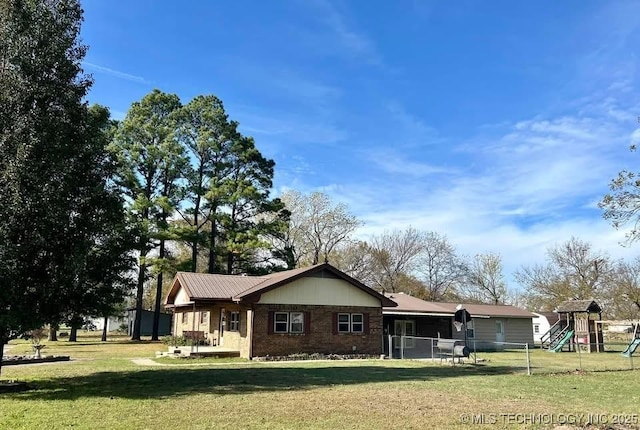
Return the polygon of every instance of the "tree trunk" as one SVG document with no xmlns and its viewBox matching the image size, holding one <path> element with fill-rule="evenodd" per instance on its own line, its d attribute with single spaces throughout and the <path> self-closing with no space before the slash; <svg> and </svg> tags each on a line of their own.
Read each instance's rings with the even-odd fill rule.
<svg viewBox="0 0 640 430">
<path fill-rule="evenodd" d="M 0 376 L 1 378 L 2 370 L 2 362 L 4 351 L 4 345 L 6 341 L 6 337 L 4 335 L 4 330 L 2 329 L 0 329 Z"/>
<path fill-rule="evenodd" d="M 212 274 L 215 273 L 215 267 L 216 251 L 215 251 L 217 231 L 217 226 L 215 220 L 215 215 L 217 208 L 213 207 L 212 212 L 214 217 L 211 221 L 211 226 L 209 246 L 209 254 L 208 269 L 208 273 Z"/>
<path fill-rule="evenodd" d="M 162 267 L 157 276 L 156 294 L 154 312 L 152 334 L 152 338 L 151 340 L 155 341 L 159 340 L 159 322 L 160 318 L 161 304 L 163 281 L 163 274 Z M 165 240 L 161 238 L 159 246 L 159 256 L 160 264 L 162 265 L 165 254 Z"/>
<path fill-rule="evenodd" d="M 59 327 L 58 324 L 50 324 L 48 340 L 51 341 L 57 341 L 57 331 Z"/>
<path fill-rule="evenodd" d="M 197 229 L 195 233 L 196 234 L 196 238 L 192 243 L 191 256 L 192 266 L 191 268 L 192 272 L 196 273 L 197 271 L 197 265 L 198 251 L 197 247 L 198 247 L 197 237 L 198 233 Z"/>
<path fill-rule="evenodd" d="M 71 326 L 70 333 L 68 341 L 71 342 L 77 342 L 77 335 L 78 327 L 75 322 L 71 324 Z"/>
<path fill-rule="evenodd" d="M 195 227 L 194 236 L 195 234 L 193 241 L 191 245 L 192 247 L 191 252 L 192 268 L 192 272 L 197 273 L 197 266 L 199 230 L 199 216 L 200 198 L 198 197 L 195 204 L 194 211 L 194 229 Z"/>
<path fill-rule="evenodd" d="M 232 252 L 230 250 L 227 255 L 227 274 L 230 275 L 232 274 L 233 269 L 234 257 Z"/>
<path fill-rule="evenodd" d="M 104 318 L 104 322 L 103 327 L 101 339 L 102 342 L 106 342 L 107 341 L 107 337 L 108 327 L 109 316 L 105 316 Z"/>
<path fill-rule="evenodd" d="M 132 334 L 132 340 L 140 341 L 141 339 L 142 306 L 143 301 L 144 289 L 144 284 L 146 268 L 146 264 L 142 263 L 144 264 L 140 264 L 136 297 L 136 310 Z"/>
</svg>

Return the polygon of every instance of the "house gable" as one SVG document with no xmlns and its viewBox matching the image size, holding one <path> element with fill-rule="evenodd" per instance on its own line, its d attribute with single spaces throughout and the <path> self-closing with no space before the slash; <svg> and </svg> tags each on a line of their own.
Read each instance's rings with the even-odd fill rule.
<svg viewBox="0 0 640 430">
<path fill-rule="evenodd" d="M 178 306 L 191 303 L 191 301 L 189 296 L 185 289 L 181 287 L 179 287 L 176 294 L 175 295 L 174 301 L 174 305 Z"/>
<path fill-rule="evenodd" d="M 303 277 L 261 294 L 258 304 L 284 304 L 342 306 L 380 307 L 382 303 L 379 299 L 346 281 L 336 276 L 314 276 Z"/>
</svg>

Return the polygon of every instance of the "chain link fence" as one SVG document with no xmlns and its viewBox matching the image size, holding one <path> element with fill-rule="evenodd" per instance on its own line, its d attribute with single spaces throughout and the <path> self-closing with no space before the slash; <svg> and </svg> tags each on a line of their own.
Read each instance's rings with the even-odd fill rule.
<svg viewBox="0 0 640 430">
<path fill-rule="evenodd" d="M 572 345 L 571 351 L 554 352 L 524 343 L 501 342 L 473 339 L 467 340 L 468 356 L 457 354 L 453 351 L 453 345 L 465 346 L 464 340 L 408 336 L 387 336 L 385 348 L 385 352 L 388 357 L 398 359 L 407 359 L 431 361 L 438 364 L 469 365 L 475 366 L 479 371 L 484 370 L 488 373 L 507 372 L 511 373 L 538 374 L 563 373 L 581 371 L 615 371 L 630 370 L 640 367 L 640 346 L 634 354 L 628 354 L 629 342 L 606 342 L 599 352 L 590 352 L 581 344 Z"/>
</svg>

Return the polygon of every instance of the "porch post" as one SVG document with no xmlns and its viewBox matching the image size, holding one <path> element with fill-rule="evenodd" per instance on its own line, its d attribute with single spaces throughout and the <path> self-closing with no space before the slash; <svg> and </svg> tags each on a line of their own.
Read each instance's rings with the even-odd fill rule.
<svg viewBox="0 0 640 430">
<path fill-rule="evenodd" d="M 195 310 L 196 308 L 195 301 L 193 302 L 192 311 L 192 327 L 191 346 L 191 351 L 193 354 L 194 350 L 194 346 L 195 330 L 195 317 L 196 319 Z"/>
</svg>

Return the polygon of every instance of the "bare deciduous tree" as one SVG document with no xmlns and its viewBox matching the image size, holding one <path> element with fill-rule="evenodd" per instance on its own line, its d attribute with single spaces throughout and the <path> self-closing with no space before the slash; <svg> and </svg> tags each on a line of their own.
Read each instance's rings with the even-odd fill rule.
<svg viewBox="0 0 640 430">
<path fill-rule="evenodd" d="M 465 278 L 467 269 L 463 260 L 457 255 L 454 247 L 445 236 L 439 234 L 434 232 L 429 232 L 425 236 L 423 249 L 420 258 L 418 266 L 419 279 L 422 281 L 427 292 L 426 299 L 435 301 L 442 300 L 455 293 Z"/>
<path fill-rule="evenodd" d="M 314 192 L 309 195 L 305 195 L 297 191 L 287 191 L 281 197 L 286 207 L 291 213 L 289 230 L 287 238 L 296 266 L 303 264 L 317 264 L 323 260 L 328 260 L 330 254 L 338 245 L 348 240 L 361 223 L 356 217 L 349 212 L 345 204 L 332 202 L 326 194 L 319 192 Z"/>
<path fill-rule="evenodd" d="M 363 241 L 351 241 L 335 249 L 330 256 L 331 263 L 345 273 L 354 278 L 366 284 L 370 284 L 372 280 L 372 259 L 369 245 Z"/>
<path fill-rule="evenodd" d="M 631 225 L 630 230 L 626 232 L 627 243 L 635 242 L 640 236 L 640 173 L 623 170 L 619 172 L 617 177 L 611 181 L 610 186 L 611 192 L 605 195 L 598 205 L 604 212 L 603 217 L 611 222 L 614 228 L 618 229 L 626 225 Z M 635 153 L 636 147 L 633 143 L 629 149 Z"/>
<path fill-rule="evenodd" d="M 373 285 L 378 288 L 386 291 L 397 292 L 399 279 L 403 275 L 407 275 L 416 269 L 418 264 L 418 256 L 424 251 L 426 236 L 425 234 L 409 226 L 405 231 L 396 230 L 389 232 L 385 232 L 379 236 L 374 236 L 371 240 L 370 248 L 372 267 L 371 271 Z"/>
<path fill-rule="evenodd" d="M 606 254 L 594 251 L 590 243 L 582 241 L 576 238 L 572 238 L 561 245 L 547 249 L 547 264 L 528 267 L 524 267 L 518 270 L 515 275 L 517 281 L 526 288 L 533 306 L 540 310 L 552 310 L 562 301 L 570 299 L 583 299 L 598 298 L 606 301 L 608 283 L 613 267 L 612 263 Z"/>
<path fill-rule="evenodd" d="M 501 258 L 499 254 L 490 253 L 484 254 L 477 254 L 473 259 L 469 265 L 465 285 L 460 294 L 466 299 L 482 303 L 503 304 L 507 301 L 507 293 L 506 284 L 504 278 Z"/>
<path fill-rule="evenodd" d="M 637 319 L 640 315 L 640 257 L 637 258 L 631 262 L 621 262 L 617 264 L 613 278 L 612 287 L 609 292 L 609 301 L 612 312 L 615 318 L 624 319 Z"/>
</svg>

